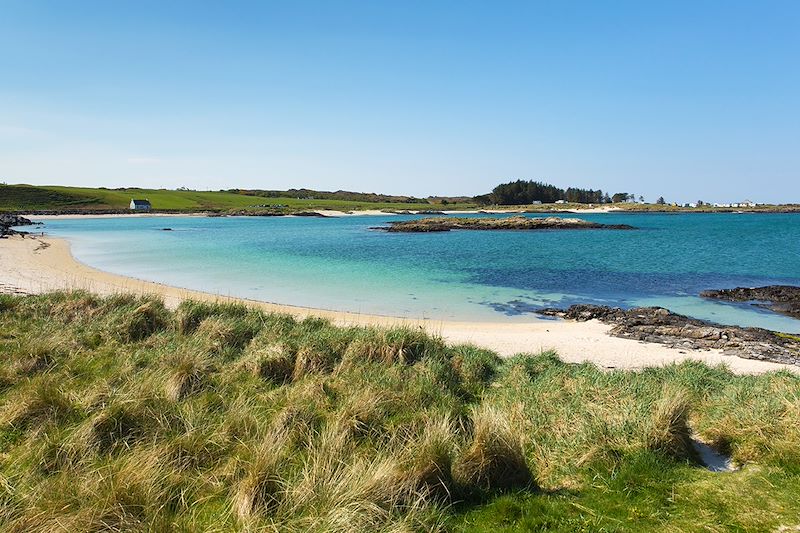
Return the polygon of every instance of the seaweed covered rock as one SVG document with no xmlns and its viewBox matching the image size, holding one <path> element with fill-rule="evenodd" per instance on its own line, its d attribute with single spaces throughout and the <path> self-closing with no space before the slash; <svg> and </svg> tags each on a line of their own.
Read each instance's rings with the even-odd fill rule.
<svg viewBox="0 0 800 533">
<path fill-rule="evenodd" d="M 709 290 L 700 292 L 701 297 L 732 302 L 753 302 L 753 305 L 769 309 L 774 312 L 800 319 L 800 287 L 785 285 L 771 285 L 762 287 L 750 288 L 737 287 L 732 289 Z"/>
<path fill-rule="evenodd" d="M 800 337 L 758 328 L 747 328 L 736 326 L 720 325 L 674 313 L 666 309 L 658 307 L 644 307 L 629 309 L 578 303 L 565 310 L 550 308 L 540 310 L 539 314 L 581 321 L 596 320 L 613 326 L 608 333 L 613 336 L 668 345 L 675 348 L 692 349 L 722 349 L 726 355 L 734 355 L 748 359 L 755 359 L 787 364 L 800 365 Z"/>
</svg>

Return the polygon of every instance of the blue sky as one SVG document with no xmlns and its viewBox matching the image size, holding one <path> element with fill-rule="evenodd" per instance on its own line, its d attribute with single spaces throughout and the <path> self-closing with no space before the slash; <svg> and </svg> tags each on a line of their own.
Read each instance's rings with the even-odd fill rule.
<svg viewBox="0 0 800 533">
<path fill-rule="evenodd" d="M 800 1 L 725 1 L 377 2 L 155 2 L 0 0 L 0 181 L 113 187 L 127 185 L 213 189 L 233 187 L 342 189 L 418 195 L 484 193 L 499 182 L 517 178 L 541 179 L 561 186 L 573 185 L 675 200 L 800 202 Z"/>
</svg>

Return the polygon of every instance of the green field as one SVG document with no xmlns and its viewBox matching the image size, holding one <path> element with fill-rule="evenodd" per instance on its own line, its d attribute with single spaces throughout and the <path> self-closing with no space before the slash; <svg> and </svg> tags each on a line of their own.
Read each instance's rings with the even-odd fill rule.
<svg viewBox="0 0 800 533">
<path fill-rule="evenodd" d="M 319 199 L 304 199 L 281 197 L 269 198 L 219 191 L 187 191 L 129 188 L 121 189 L 85 188 L 55 186 L 0 185 L 0 210 L 11 211 L 42 210 L 123 210 L 128 209 L 131 198 L 148 199 L 155 210 L 185 211 L 261 209 L 255 206 L 272 205 L 283 205 L 287 211 L 322 209 L 343 210 L 382 209 L 426 209 L 434 206 L 416 203 L 371 202 Z M 459 208 L 471 207 L 471 204 L 458 204 Z"/>
<path fill-rule="evenodd" d="M 25 532 L 80 531 L 467 531 L 650 532 L 794 531 L 800 523 L 800 377 L 787 372 L 737 377 L 724 369 L 689 363 L 633 372 L 600 370 L 589 364 L 569 365 L 547 352 L 506 358 L 473 346 L 450 346 L 415 329 L 339 328 L 322 319 L 297 320 L 237 306 L 185 302 L 174 312 L 151 298 L 58 294 L 0 299 L 0 530 Z M 690 440 L 694 436 L 729 454 L 741 468 L 730 472 L 710 472 L 700 464 Z"/>
</svg>

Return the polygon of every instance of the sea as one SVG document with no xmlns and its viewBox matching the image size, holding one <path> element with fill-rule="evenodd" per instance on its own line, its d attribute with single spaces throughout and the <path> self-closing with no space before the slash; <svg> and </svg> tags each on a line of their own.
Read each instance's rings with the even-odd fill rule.
<svg viewBox="0 0 800 533">
<path fill-rule="evenodd" d="M 567 216 L 610 224 L 630 224 L 636 230 L 456 231 L 436 233 L 388 233 L 375 228 L 416 215 L 318 217 L 131 217 L 46 220 L 42 231 L 69 240 L 74 257 L 89 266 L 112 273 L 211 293 L 283 304 L 367 314 L 473 322 L 528 322 L 542 319 L 536 310 L 585 303 L 625 307 L 654 306 L 717 323 L 759 327 L 800 334 L 800 320 L 775 314 L 751 303 L 727 303 L 699 298 L 701 290 L 781 284 L 800 285 L 800 214 L 710 213 L 604 213 Z"/>
</svg>

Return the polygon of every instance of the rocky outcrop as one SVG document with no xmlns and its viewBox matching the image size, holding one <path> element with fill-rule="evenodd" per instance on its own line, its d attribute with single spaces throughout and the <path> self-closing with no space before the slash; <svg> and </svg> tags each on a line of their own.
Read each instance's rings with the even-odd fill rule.
<svg viewBox="0 0 800 533">
<path fill-rule="evenodd" d="M 732 289 L 712 290 L 703 291 L 699 294 L 705 298 L 734 302 L 753 302 L 753 305 L 769 309 L 774 312 L 800 319 L 800 287 L 784 285 L 772 285 L 763 287 L 747 288 L 740 287 Z"/>
<path fill-rule="evenodd" d="M 744 328 L 736 326 L 723 326 L 673 313 L 666 309 L 658 307 L 624 309 L 613 307 L 579 304 L 564 310 L 551 308 L 540 310 L 540 314 L 579 321 L 597 320 L 613 326 L 608 334 L 618 337 L 662 344 L 681 349 L 720 349 L 727 355 L 734 355 L 748 359 L 755 359 L 800 366 L 800 336 L 785 334 L 758 328 Z"/>
<path fill-rule="evenodd" d="M 10 228 L 17 226 L 25 226 L 37 224 L 28 219 L 18 215 L 14 214 L 2 213 L 4 214 L 0 214 L 0 236 L 3 236 L 17 234 L 24 234 L 24 232 L 17 231 Z"/>
<path fill-rule="evenodd" d="M 548 230 L 571 229 L 607 229 L 630 230 L 636 228 L 625 224 L 603 224 L 575 218 L 559 218 L 555 217 L 533 218 L 516 216 L 501 218 L 428 218 L 413 220 L 389 222 L 389 226 L 373 228 L 393 232 L 443 232 L 453 230 Z"/>
</svg>

